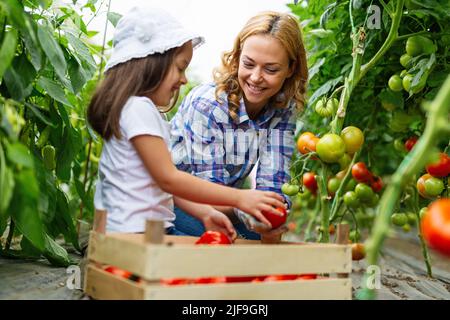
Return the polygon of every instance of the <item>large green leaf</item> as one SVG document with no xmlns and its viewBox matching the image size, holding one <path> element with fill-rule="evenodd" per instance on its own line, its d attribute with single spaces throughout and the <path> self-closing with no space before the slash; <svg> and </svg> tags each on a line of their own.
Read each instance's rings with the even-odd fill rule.
<svg viewBox="0 0 450 320">
<path fill-rule="evenodd" d="M 21 170 L 16 175 L 16 181 L 14 195 L 9 208 L 12 218 L 18 230 L 39 250 L 43 251 L 45 247 L 44 228 L 37 209 L 39 190 L 36 179 L 32 170 Z"/>
<path fill-rule="evenodd" d="M 62 50 L 59 44 L 55 39 L 54 34 L 54 30 L 46 21 L 43 25 L 38 27 L 38 36 L 41 46 L 53 67 L 54 67 L 56 73 L 60 79 L 64 82 L 67 69 L 66 61 Z"/>
<path fill-rule="evenodd" d="M 75 94 L 81 91 L 87 80 L 86 79 L 82 68 L 75 59 L 70 59 L 68 65 L 69 70 L 69 74 L 72 86 L 73 91 Z"/>
<path fill-rule="evenodd" d="M 7 167 L 4 151 L 2 146 L 0 144 L 0 221 L 6 221 L 7 216 L 6 214 L 6 210 L 8 207 L 12 197 L 14 188 L 14 180 L 13 173 L 11 169 Z M 1 237 L 2 232 L 0 232 Z"/>
<path fill-rule="evenodd" d="M 58 125 L 57 124 L 54 120 L 55 119 L 49 119 L 43 112 L 46 110 L 42 110 L 40 106 L 32 104 L 32 103 L 25 102 L 25 106 L 30 110 L 33 115 L 45 124 L 54 128 Z"/>
<path fill-rule="evenodd" d="M 65 93 L 62 87 L 56 82 L 51 79 L 44 77 L 40 77 L 38 81 L 38 85 L 42 87 L 51 97 L 67 106 L 73 107 L 71 103 L 67 100 Z"/>
<path fill-rule="evenodd" d="M 29 152 L 28 148 L 24 145 L 18 142 L 14 142 L 16 143 L 8 144 L 6 147 L 7 153 L 7 157 L 9 161 L 16 164 L 17 165 L 22 166 L 26 168 L 33 168 L 34 164 L 33 163 L 33 158 Z"/>
<path fill-rule="evenodd" d="M 32 83 L 36 75 L 36 72 L 34 68 L 27 58 L 26 55 L 22 54 L 14 59 L 13 63 L 7 71 L 6 71 L 4 76 L 6 85 L 11 96 L 17 101 L 21 101 L 28 97 L 32 92 L 33 88 Z"/>
<path fill-rule="evenodd" d="M 67 197 L 65 195 L 61 190 L 56 190 L 56 197 L 57 198 L 56 205 L 56 211 L 55 218 L 53 223 L 59 230 L 59 232 L 63 234 L 66 241 L 71 243 L 77 250 L 81 250 L 78 240 L 78 234 L 76 230 L 75 225 L 70 213 Z"/>
<path fill-rule="evenodd" d="M 27 16 L 26 18 L 27 24 L 29 26 L 25 32 L 21 32 L 21 37 L 25 44 L 25 47 L 29 54 L 31 58 L 31 62 L 33 65 L 36 71 L 40 70 L 42 66 L 43 54 L 40 44 L 37 37 L 37 31 L 38 27 L 35 21 Z"/>
<path fill-rule="evenodd" d="M 67 251 L 62 247 L 54 240 L 49 236 L 45 233 L 45 249 L 43 253 L 43 254 L 49 261 L 51 263 L 56 266 L 61 266 L 65 267 L 69 266 L 72 262 L 69 257 Z"/>
<path fill-rule="evenodd" d="M 14 57 L 17 43 L 17 31 L 14 29 L 9 30 L 11 31 L 6 32 L 6 35 L 2 44 L 1 43 L 0 52 L 0 84 L 3 77 L 4 73 L 10 65 Z"/>
<path fill-rule="evenodd" d="M 57 151 L 57 160 L 56 173 L 59 178 L 64 181 L 70 180 L 72 163 L 78 153 L 83 146 L 80 133 L 76 129 L 71 127 L 70 125 L 66 125 L 64 129 L 61 148 Z"/>
</svg>

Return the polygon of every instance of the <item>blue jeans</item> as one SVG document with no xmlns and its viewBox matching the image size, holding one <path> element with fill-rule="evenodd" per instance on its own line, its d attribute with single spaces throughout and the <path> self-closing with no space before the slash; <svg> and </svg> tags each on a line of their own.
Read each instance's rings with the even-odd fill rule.
<svg viewBox="0 0 450 320">
<path fill-rule="evenodd" d="M 166 228 L 165 232 L 167 235 L 184 236 L 188 236 L 188 234 L 182 232 L 176 229 L 176 227 L 168 227 L 170 228 Z"/>
<path fill-rule="evenodd" d="M 174 222 L 176 230 L 187 235 L 194 236 L 200 236 L 206 231 L 201 221 L 193 217 L 177 207 L 176 206 L 174 211 L 176 215 L 176 218 Z M 234 226 L 238 235 L 243 238 L 253 240 L 260 240 L 260 235 L 254 232 L 247 229 L 243 223 L 240 222 L 234 225 Z"/>
</svg>

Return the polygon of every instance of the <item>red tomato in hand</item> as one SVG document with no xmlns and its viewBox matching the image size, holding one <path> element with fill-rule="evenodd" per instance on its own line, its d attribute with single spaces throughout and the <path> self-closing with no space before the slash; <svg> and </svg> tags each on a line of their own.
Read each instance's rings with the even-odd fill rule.
<svg viewBox="0 0 450 320">
<path fill-rule="evenodd" d="M 435 177 L 445 177 L 450 174 L 450 157 L 446 154 L 444 153 L 440 153 L 439 157 L 440 157 L 438 162 L 435 162 L 430 164 L 426 166 L 426 169 L 428 173 Z"/>
<path fill-rule="evenodd" d="M 196 242 L 195 244 L 231 244 L 231 241 L 229 237 L 223 233 L 218 231 L 207 231 L 202 234 L 202 235 Z"/>
<path fill-rule="evenodd" d="M 275 229 L 286 223 L 287 217 L 287 212 L 285 208 L 281 207 L 277 207 L 276 210 L 281 213 L 282 213 L 282 216 L 280 216 L 274 213 L 265 211 L 262 211 L 262 214 L 268 219 L 272 226 L 272 229 Z"/>
<path fill-rule="evenodd" d="M 418 137 L 417 136 L 413 136 L 411 137 L 405 141 L 405 148 L 409 151 L 407 152 L 411 151 L 414 146 L 417 142 L 418 141 Z"/>
<path fill-rule="evenodd" d="M 303 184 L 311 193 L 315 194 L 318 188 L 317 182 L 315 178 L 315 173 L 313 172 L 308 172 L 303 175 Z"/>
<path fill-rule="evenodd" d="M 375 176 L 374 178 L 373 176 L 373 181 L 370 185 L 373 191 L 377 193 L 381 191 L 383 187 L 383 183 L 381 178 L 377 176 Z"/>
<path fill-rule="evenodd" d="M 424 237 L 429 246 L 450 257 L 450 198 L 442 198 L 432 203 L 428 208 L 421 221 L 421 228 Z"/>
<path fill-rule="evenodd" d="M 373 179 L 372 173 L 368 170 L 364 162 L 358 162 L 352 166 L 352 175 L 354 179 L 358 182 L 367 183 L 371 183 Z"/>
</svg>

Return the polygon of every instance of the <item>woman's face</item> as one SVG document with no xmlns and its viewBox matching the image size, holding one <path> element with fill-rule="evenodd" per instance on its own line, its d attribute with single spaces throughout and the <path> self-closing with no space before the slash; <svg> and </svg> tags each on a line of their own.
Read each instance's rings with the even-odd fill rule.
<svg viewBox="0 0 450 320">
<path fill-rule="evenodd" d="M 279 92 L 286 78 L 290 77 L 294 69 L 289 67 L 289 60 L 287 52 L 279 40 L 269 35 L 253 35 L 246 39 L 243 45 L 240 57 L 238 72 L 238 81 L 243 91 L 246 107 L 254 112 L 259 112 L 264 105 L 269 101 L 269 99 Z"/>
<path fill-rule="evenodd" d="M 190 41 L 183 45 L 175 56 L 172 64 L 166 76 L 158 88 L 153 92 L 149 94 L 149 98 L 158 106 L 168 106 L 172 98 L 177 90 L 188 81 L 186 77 L 185 72 L 192 58 L 193 53 L 193 49 L 192 42 Z"/>
</svg>

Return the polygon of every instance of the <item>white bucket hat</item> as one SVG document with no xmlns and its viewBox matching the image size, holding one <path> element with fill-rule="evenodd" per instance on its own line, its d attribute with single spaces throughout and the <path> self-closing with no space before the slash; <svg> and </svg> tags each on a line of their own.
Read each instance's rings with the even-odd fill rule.
<svg viewBox="0 0 450 320">
<path fill-rule="evenodd" d="M 113 39 L 113 51 L 105 68 L 105 72 L 109 69 L 119 64 L 135 58 L 142 58 L 155 53 L 163 53 L 170 49 L 181 46 L 185 43 L 191 40 L 194 49 L 204 43 L 204 38 L 193 32 L 186 30 L 177 20 L 164 10 L 158 8 L 142 7 L 134 7 L 125 15 L 120 19 L 116 27 Z"/>
</svg>

